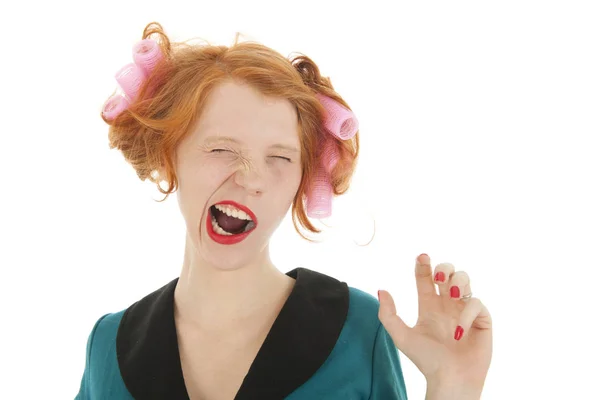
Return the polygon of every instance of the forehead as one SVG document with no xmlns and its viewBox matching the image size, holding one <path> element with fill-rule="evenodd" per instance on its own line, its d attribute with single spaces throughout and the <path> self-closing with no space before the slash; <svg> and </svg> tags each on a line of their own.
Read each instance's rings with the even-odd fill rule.
<svg viewBox="0 0 600 400">
<path fill-rule="evenodd" d="M 220 136 L 233 138 L 240 142 L 249 144 L 274 141 L 291 144 L 295 143 L 299 140 L 297 116 L 295 108 L 287 99 L 268 97 L 248 85 L 229 81 L 217 86 L 212 90 L 205 104 L 195 129 L 199 139 L 220 137 Z"/>
</svg>

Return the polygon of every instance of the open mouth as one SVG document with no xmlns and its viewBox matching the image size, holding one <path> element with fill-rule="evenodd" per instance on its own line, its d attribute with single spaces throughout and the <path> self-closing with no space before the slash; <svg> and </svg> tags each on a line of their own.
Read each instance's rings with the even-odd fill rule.
<svg viewBox="0 0 600 400">
<path fill-rule="evenodd" d="M 214 232 L 215 233 L 222 236 L 233 236 L 238 235 L 252 231 L 256 227 L 256 223 L 251 215 L 239 207 L 229 204 L 220 203 L 210 207 L 211 226 Z"/>
<path fill-rule="evenodd" d="M 210 207 L 206 220 L 206 227 L 209 237 L 217 243 L 224 245 L 232 245 L 240 242 L 247 238 L 257 225 L 256 218 L 250 209 L 233 201 L 228 200 L 216 204 Z"/>
</svg>

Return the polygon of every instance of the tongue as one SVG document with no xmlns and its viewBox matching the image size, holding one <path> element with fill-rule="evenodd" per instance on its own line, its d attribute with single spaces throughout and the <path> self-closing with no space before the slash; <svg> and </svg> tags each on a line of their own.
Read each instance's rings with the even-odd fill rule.
<svg viewBox="0 0 600 400">
<path fill-rule="evenodd" d="M 234 234 L 241 233 L 249 222 L 249 221 L 240 219 L 233 217 L 227 215 L 216 209 L 215 210 L 215 217 L 219 226 L 227 232 Z"/>
</svg>

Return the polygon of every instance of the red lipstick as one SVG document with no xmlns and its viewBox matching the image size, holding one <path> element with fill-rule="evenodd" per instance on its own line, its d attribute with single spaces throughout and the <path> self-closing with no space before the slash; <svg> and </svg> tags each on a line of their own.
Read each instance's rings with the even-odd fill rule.
<svg viewBox="0 0 600 400">
<path fill-rule="evenodd" d="M 231 200 L 227 200 L 214 204 L 231 205 L 243 211 L 249 215 L 254 222 L 255 226 L 250 230 L 239 234 L 229 235 L 221 235 L 214 231 L 212 224 L 212 214 L 209 207 L 207 215 L 206 224 L 207 231 L 210 238 L 216 242 L 220 244 L 226 245 L 230 245 L 238 243 L 245 239 L 257 226 L 257 220 L 255 214 L 248 208 Z"/>
</svg>

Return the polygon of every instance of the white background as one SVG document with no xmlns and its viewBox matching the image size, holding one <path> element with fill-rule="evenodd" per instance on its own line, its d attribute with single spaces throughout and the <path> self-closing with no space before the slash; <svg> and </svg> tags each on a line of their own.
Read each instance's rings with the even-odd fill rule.
<svg viewBox="0 0 600 400">
<path fill-rule="evenodd" d="M 141 182 L 119 153 L 108 149 L 107 127 L 99 116 L 102 104 L 115 88 L 114 73 L 131 60 L 131 48 L 148 22 L 159 21 L 174 41 L 201 37 L 215 44 L 231 45 L 237 31 L 283 53 L 302 52 L 315 60 L 360 119 L 362 152 L 351 191 L 334 202 L 334 214 L 320 244 L 307 244 L 294 231 L 289 216 L 273 238 L 273 259 L 283 273 L 300 266 L 323 272 L 375 296 L 379 288 L 390 291 L 405 322 L 415 324 L 417 307 L 413 270 L 415 257 L 426 251 L 434 263 L 449 262 L 470 275 L 474 292 L 490 309 L 494 323 L 494 353 L 483 399 L 598 398 L 598 308 L 600 195 L 598 191 L 600 107 L 600 14 L 594 1 L 411 2 L 285 1 L 147 1 L 41 2 L 3 4 L 0 58 L 2 89 L 0 157 L 3 184 L 0 198 L 1 368 L 0 399 L 68 399 L 76 395 L 84 368 L 86 340 L 96 319 L 108 312 L 116 312 L 178 276 L 182 260 L 185 229 L 174 195 L 165 204 L 152 184 Z M 404 354 L 400 354 L 410 399 L 424 399 L 425 379 Z M 371 236 L 373 215 L 378 232 L 370 246 L 356 246 Z"/>
</svg>

